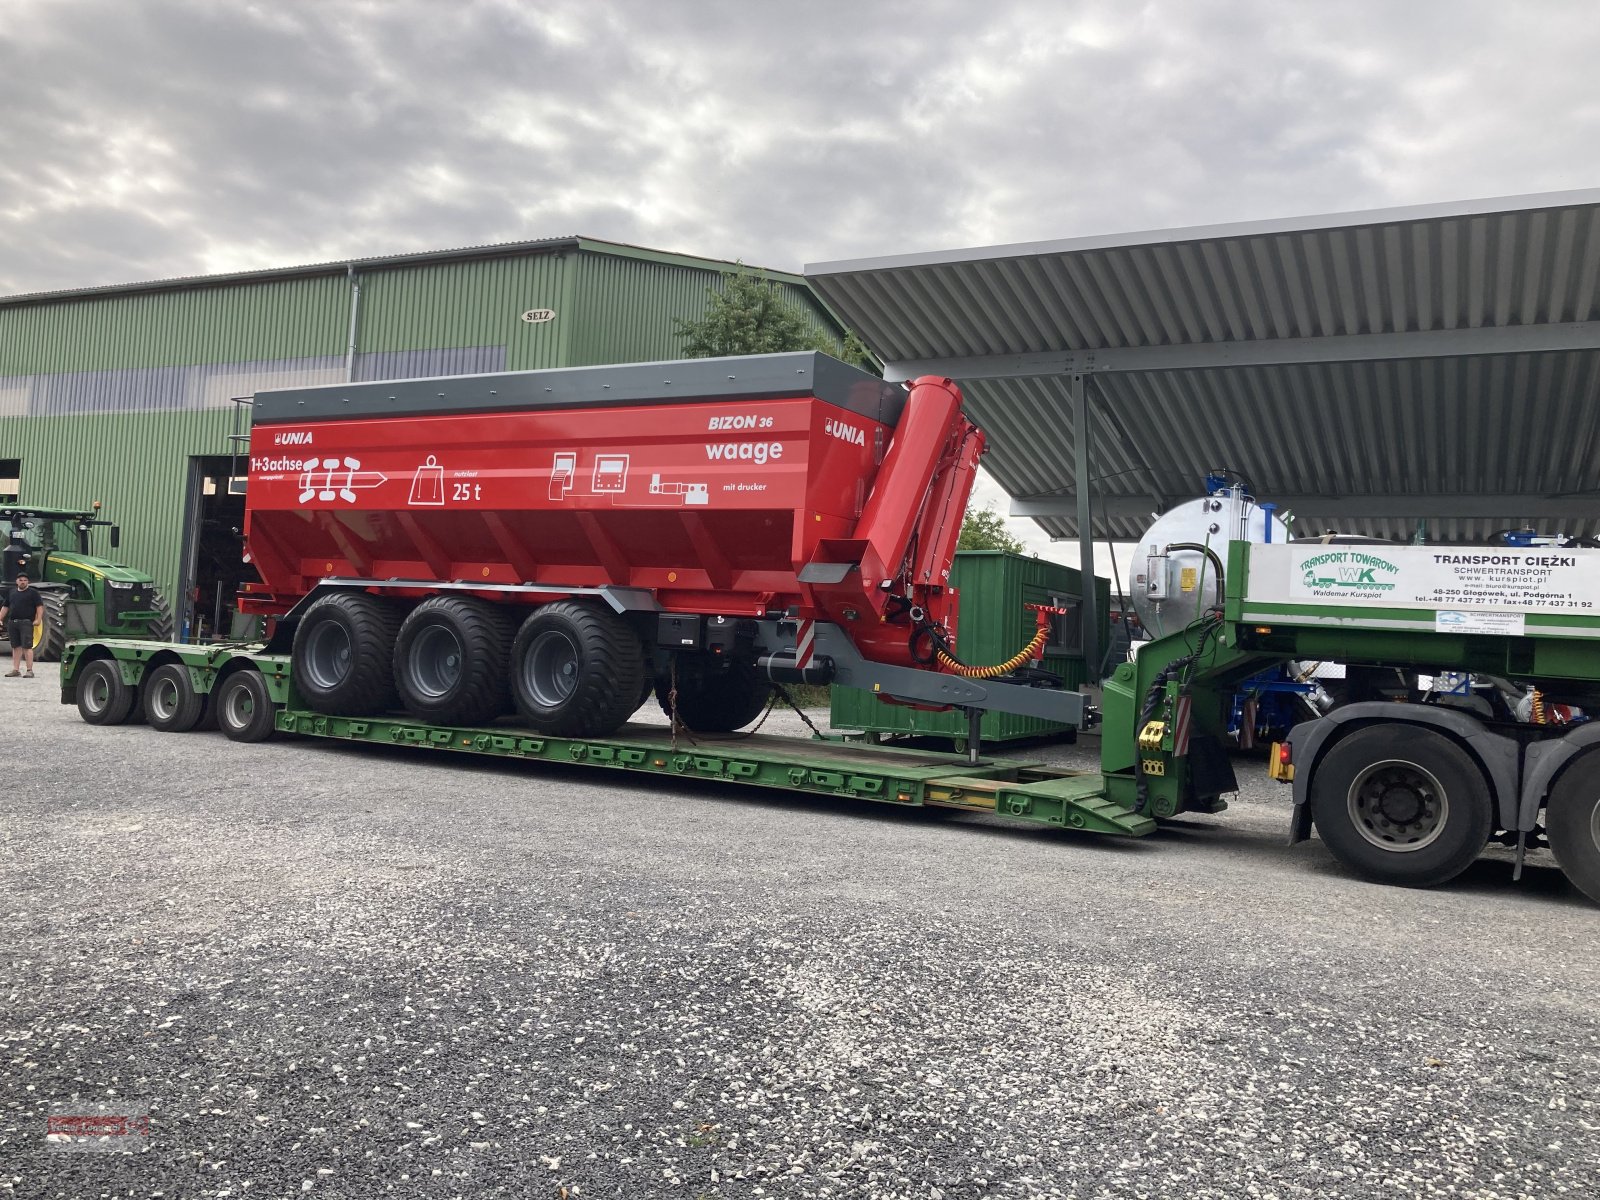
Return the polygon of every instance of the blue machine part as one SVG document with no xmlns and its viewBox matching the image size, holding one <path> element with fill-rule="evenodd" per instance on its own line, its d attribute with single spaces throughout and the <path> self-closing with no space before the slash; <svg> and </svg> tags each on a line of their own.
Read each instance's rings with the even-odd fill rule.
<svg viewBox="0 0 1600 1200">
<path fill-rule="evenodd" d="M 1253 748 L 1260 740 L 1280 738 L 1307 716 L 1302 698 L 1316 690 L 1316 685 L 1296 680 L 1287 664 L 1281 664 L 1241 681 L 1233 694 L 1228 719 L 1228 734 L 1239 748 Z"/>
</svg>

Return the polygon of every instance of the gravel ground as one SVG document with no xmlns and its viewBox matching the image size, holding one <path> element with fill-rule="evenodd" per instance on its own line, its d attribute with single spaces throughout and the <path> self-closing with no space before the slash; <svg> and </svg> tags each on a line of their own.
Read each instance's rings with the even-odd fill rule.
<svg viewBox="0 0 1600 1200">
<path fill-rule="evenodd" d="M 1317 842 L 1285 847 L 1286 794 L 1241 760 L 1247 792 L 1228 814 L 1181 822 L 1140 843 L 1074 836 L 983 819 L 458 758 L 305 742 L 236 746 L 211 733 L 164 737 L 140 726 L 96 730 L 59 705 L 52 667 L 36 681 L 0 680 L 16 760 L 0 821 L 0 1193 L 30 1196 L 816 1197 L 1595 1197 L 1600 1187 L 1600 916 L 1541 859 L 1518 886 L 1504 861 L 1485 861 L 1450 888 L 1418 893 L 1365 885 L 1343 874 Z M 138 1153 L 68 1154 L 45 1143 L 44 1117 L 101 1101 L 149 1109 L 149 1145 Z M 1087 746 L 1030 748 L 1035 756 L 1092 765 Z"/>
</svg>

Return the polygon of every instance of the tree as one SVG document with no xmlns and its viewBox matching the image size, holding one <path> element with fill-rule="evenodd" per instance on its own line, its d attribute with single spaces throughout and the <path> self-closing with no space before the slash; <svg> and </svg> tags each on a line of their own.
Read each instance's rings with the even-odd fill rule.
<svg viewBox="0 0 1600 1200">
<path fill-rule="evenodd" d="M 817 350 L 870 370 L 876 370 L 869 351 L 853 331 L 846 331 L 842 339 L 812 325 L 804 309 L 784 296 L 777 283 L 766 278 L 765 273 L 736 270 L 723 273 L 719 287 L 707 288 L 708 304 L 705 316 L 697 320 L 675 318 L 675 335 L 684 342 L 684 352 L 689 358 L 808 350 Z"/>
<path fill-rule="evenodd" d="M 1024 543 L 1006 530 L 1003 517 L 990 505 L 981 509 L 968 511 L 964 519 L 957 545 L 957 550 L 998 550 L 1018 554 L 1027 554 Z"/>
</svg>

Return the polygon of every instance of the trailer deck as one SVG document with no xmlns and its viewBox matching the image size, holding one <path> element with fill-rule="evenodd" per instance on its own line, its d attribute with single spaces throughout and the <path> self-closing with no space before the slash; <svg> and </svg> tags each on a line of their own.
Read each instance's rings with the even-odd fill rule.
<svg viewBox="0 0 1600 1200">
<path fill-rule="evenodd" d="M 1006 818 L 1091 833 L 1141 837 L 1154 831 L 1157 822 L 1106 799 L 1103 777 L 1025 761 L 990 759 L 972 763 L 966 756 L 861 743 L 830 736 L 805 738 L 762 733 L 678 734 L 663 726 L 633 723 L 604 738 L 571 738 L 542 735 L 507 721 L 479 727 L 444 727 L 396 715 L 373 719 L 330 716 L 308 710 L 294 693 L 287 656 L 266 653 L 255 647 L 174 645 L 128 640 L 101 639 L 71 645 L 62 672 L 62 702 L 75 703 L 76 677 L 92 656 L 115 659 L 127 684 L 135 687 L 146 671 L 165 662 L 182 662 L 198 691 L 209 693 L 227 673 L 246 667 L 259 671 L 276 705 L 275 730 L 283 734 L 579 766 L 881 802 L 904 807 L 925 806 L 994 813 Z"/>
</svg>

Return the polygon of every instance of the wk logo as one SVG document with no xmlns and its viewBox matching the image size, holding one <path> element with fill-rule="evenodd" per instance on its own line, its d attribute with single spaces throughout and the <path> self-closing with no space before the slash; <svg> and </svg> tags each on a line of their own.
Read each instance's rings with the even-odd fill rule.
<svg viewBox="0 0 1600 1200">
<path fill-rule="evenodd" d="M 1394 563 L 1373 554 L 1357 551 L 1335 551 L 1314 556 L 1302 564 L 1302 584 L 1317 594 L 1359 594 L 1390 591 L 1396 586 L 1392 579 L 1399 569 Z"/>
</svg>

